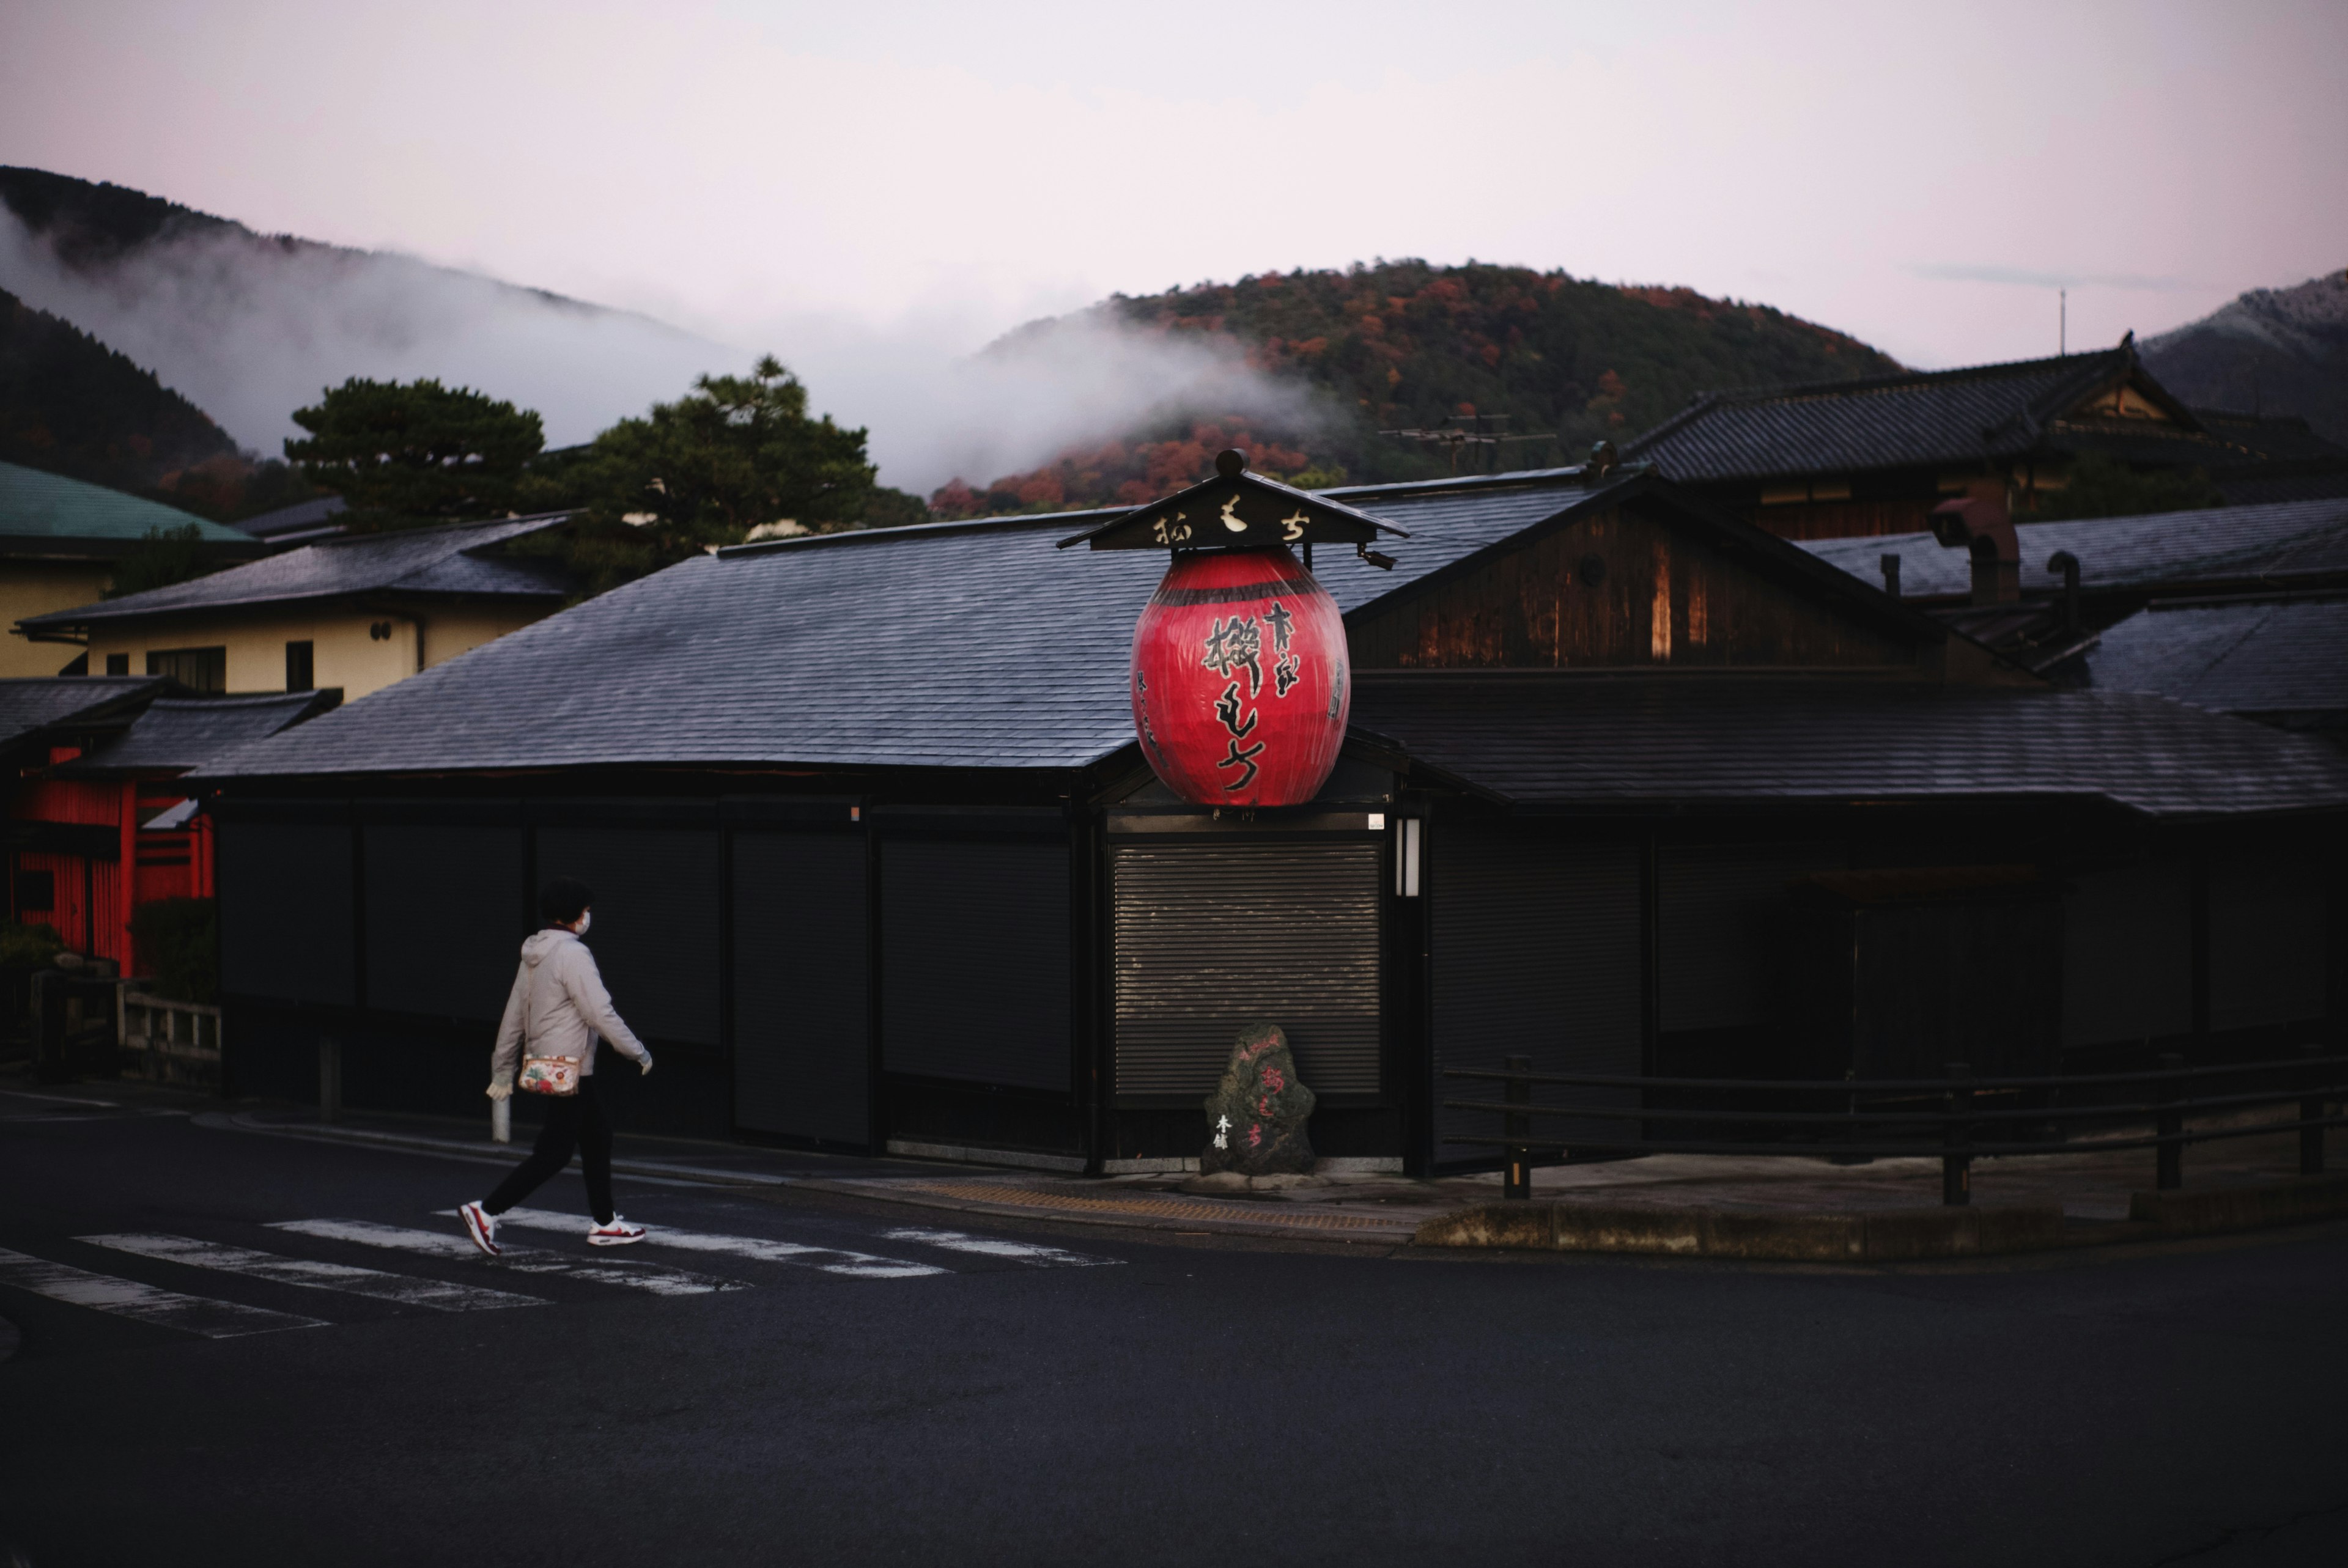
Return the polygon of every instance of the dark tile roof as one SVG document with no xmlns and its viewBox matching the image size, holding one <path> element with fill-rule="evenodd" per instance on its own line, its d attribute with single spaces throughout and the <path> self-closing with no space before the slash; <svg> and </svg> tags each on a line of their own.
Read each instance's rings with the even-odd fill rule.
<svg viewBox="0 0 2348 1568">
<path fill-rule="evenodd" d="M 559 600 L 567 589 L 551 561 L 502 559 L 486 553 L 494 546 L 561 524 L 568 515 L 554 515 L 335 538 L 176 585 L 26 619 L 22 625 L 53 631 L 151 615 L 376 593 L 482 594 Z"/>
<path fill-rule="evenodd" d="M 2205 584 L 2286 583 L 2348 573 L 2348 497 L 2330 499 L 2019 525 L 2023 585 L 2028 593 L 2059 589 L 2060 577 L 2045 569 L 2054 553 L 2068 550 L 2081 561 L 2083 587 L 2091 591 Z M 1902 593 L 1910 598 L 1961 596 L 1970 591 L 1970 560 L 1964 549 L 1943 547 L 1929 533 L 1801 541 L 1801 548 L 1867 582 L 1881 585 L 1880 557 L 1900 555 Z"/>
<path fill-rule="evenodd" d="M 171 682 L 160 677 L 46 677 L 0 680 L 0 745 L 15 741 L 39 730 L 67 723 L 77 717 L 124 709 L 173 689 Z"/>
<path fill-rule="evenodd" d="M 239 530 L 273 543 L 283 543 L 339 534 L 343 526 L 332 519 L 348 508 L 340 496 L 327 496 L 240 519 L 232 525 Z"/>
<path fill-rule="evenodd" d="M 335 697 L 329 692 L 310 692 L 194 699 L 164 699 L 153 702 L 125 733 L 57 771 L 64 775 L 103 775 L 133 773 L 193 770 L 246 743 L 270 737 L 334 705 Z"/>
<path fill-rule="evenodd" d="M 2217 816 L 2266 811 L 2348 808 L 2348 760 L 2326 744 L 2152 695 L 2005 688 L 1936 688 L 1745 679 L 1561 677 L 1530 673 L 1493 679 L 1454 675 L 1358 677 L 1353 716 L 1355 728 L 1387 739 L 1413 758 L 1500 801 L 1532 808 L 1705 806 L 1995 798 L 2098 801 L 2152 817 Z"/>
<path fill-rule="evenodd" d="M 1125 675 L 1134 623 L 1168 565 L 1161 552 L 1056 549 L 1056 543 L 1115 511 L 841 534 L 748 546 L 685 562 L 474 650 L 215 764 L 207 775 L 386 772 L 678 763 L 1069 768 L 1086 765 L 1132 742 Z M 1344 610 L 1354 610 L 1592 496 L 1568 469 L 1452 486 L 1348 493 L 1347 500 L 1412 533 L 1389 548 L 1401 564 L 1383 572 L 1340 551 L 1321 552 L 1316 573 Z"/>
<path fill-rule="evenodd" d="M 206 542 L 251 546 L 253 540 L 240 531 L 171 507 L 109 488 L 9 463 L 0 462 L 0 538 L 136 543 L 153 528 L 180 529 L 193 525 Z"/>
<path fill-rule="evenodd" d="M 2348 597 L 2201 604 L 2156 605 L 2106 629 L 2088 660 L 2091 682 L 2097 689 L 2156 693 L 2221 712 L 2330 725 L 2348 724 Z"/>
<path fill-rule="evenodd" d="M 1967 464 L 2047 449 L 2101 448 L 2137 461 L 2209 465 L 2255 458 L 2260 448 L 2199 427 L 2191 412 L 2174 404 L 2177 425 L 2071 414 L 2091 394 L 2140 370 L 2131 342 L 2109 351 L 2024 362 L 1834 382 L 1754 387 L 1704 394 L 1679 414 L 1627 443 L 1623 457 L 1653 463 L 1668 478 L 1692 483 Z"/>
</svg>

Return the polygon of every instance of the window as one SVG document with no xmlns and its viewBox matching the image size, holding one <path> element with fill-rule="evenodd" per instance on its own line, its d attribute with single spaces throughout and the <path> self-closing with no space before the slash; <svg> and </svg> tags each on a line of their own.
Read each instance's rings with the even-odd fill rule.
<svg viewBox="0 0 2348 1568">
<path fill-rule="evenodd" d="M 226 692 L 226 647 L 151 651 L 146 654 L 146 673 L 169 677 L 197 692 L 218 693 Z"/>
<path fill-rule="evenodd" d="M 55 909 L 55 873 L 51 870 L 26 870 L 16 873 L 15 883 L 15 903 L 19 916 L 28 912 L 49 912 Z"/>
<path fill-rule="evenodd" d="M 130 673 L 129 661 L 129 655 L 126 653 L 113 653 L 106 655 L 106 674 L 109 676 L 127 676 Z"/>
<path fill-rule="evenodd" d="M 285 646 L 285 689 L 289 692 L 306 692 L 314 689 L 314 642 L 310 641 L 289 641 Z"/>
</svg>

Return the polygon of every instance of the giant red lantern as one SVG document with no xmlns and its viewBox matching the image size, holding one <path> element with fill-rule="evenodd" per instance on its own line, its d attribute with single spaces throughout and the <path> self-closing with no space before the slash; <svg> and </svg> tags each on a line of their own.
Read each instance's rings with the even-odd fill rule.
<svg viewBox="0 0 2348 1568">
<path fill-rule="evenodd" d="M 1218 457 L 1218 477 L 1078 537 L 1095 548 L 1161 548 L 1174 551 L 1173 562 L 1137 623 L 1128 673 L 1137 738 L 1154 772 L 1178 795 L 1200 804 L 1252 807 L 1303 804 L 1314 798 L 1335 765 L 1347 725 L 1352 687 L 1344 630 L 1337 604 L 1288 547 L 1349 542 L 1373 565 L 1394 564 L 1367 548 L 1379 532 L 1400 533 L 1365 515 L 1245 472 L 1242 455 L 1228 451 Z"/>
</svg>

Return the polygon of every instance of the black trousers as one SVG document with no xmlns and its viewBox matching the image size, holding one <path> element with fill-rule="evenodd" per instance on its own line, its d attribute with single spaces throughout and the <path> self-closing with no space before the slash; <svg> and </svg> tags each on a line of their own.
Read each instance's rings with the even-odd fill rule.
<svg viewBox="0 0 2348 1568">
<path fill-rule="evenodd" d="M 482 1205 L 492 1215 L 501 1214 L 524 1200 L 545 1181 L 565 1169 L 575 1149 L 581 1158 L 590 1206 L 597 1224 L 609 1224 L 613 1216 L 610 1165 L 613 1132 L 597 1097 L 595 1077 L 582 1074 L 578 1091 L 572 1096 L 546 1096 L 547 1115 L 530 1157 L 510 1173 Z"/>
</svg>

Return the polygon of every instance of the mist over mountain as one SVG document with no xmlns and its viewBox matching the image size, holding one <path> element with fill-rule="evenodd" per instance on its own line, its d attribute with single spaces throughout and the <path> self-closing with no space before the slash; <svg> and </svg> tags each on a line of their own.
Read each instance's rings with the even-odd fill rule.
<svg viewBox="0 0 2348 1568">
<path fill-rule="evenodd" d="M 2139 351 L 2145 362 L 2164 384 L 2193 405 L 2303 417 L 2316 433 L 2337 444 L 2348 445 L 2348 268 L 2288 288 L 2250 290 L 2201 320 L 2142 342 Z"/>
<path fill-rule="evenodd" d="M 1628 436 L 1670 415 L 1700 391 L 1766 383 L 1827 381 L 1895 372 L 1899 364 L 1857 339 L 1759 304 L 1708 298 L 1684 288 L 1620 285 L 1521 267 L 1401 260 L 1333 270 L 1277 272 L 1136 297 L 1117 296 L 1075 315 L 1029 324 L 992 345 L 981 358 L 1013 364 L 1056 353 L 1063 337 L 1112 333 L 1187 346 L 1197 356 L 1253 370 L 1283 395 L 1214 401 L 1194 398 L 1063 451 L 1041 468 L 942 489 L 932 503 L 950 515 L 1143 501 L 1168 492 L 1180 474 L 1197 477 L 1219 444 L 1240 444 L 1256 466 L 1310 485 L 1423 478 L 1492 466 L 1518 468 L 1578 461 L 1597 438 Z M 1437 431 L 1444 429 L 1507 436 L 1496 448 L 1381 435 L 1396 430 Z"/>
<path fill-rule="evenodd" d="M 389 380 L 432 376 L 539 410 L 553 446 L 587 440 L 610 423 L 684 391 L 699 373 L 741 369 L 751 356 L 647 318 L 395 255 L 257 233 L 242 225 L 138 191 L 28 169 L 0 167 L 0 284 L 31 306 L 68 322 L 143 367 L 215 420 L 240 444 L 272 456 L 294 430 L 289 414 L 353 374 Z"/>
<path fill-rule="evenodd" d="M 211 418 L 147 370 L 67 323 L 0 291 L 0 458 L 123 490 L 150 490 L 199 464 L 237 457 L 237 445 Z"/>
</svg>

